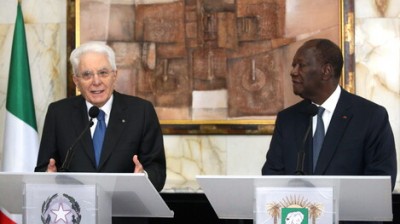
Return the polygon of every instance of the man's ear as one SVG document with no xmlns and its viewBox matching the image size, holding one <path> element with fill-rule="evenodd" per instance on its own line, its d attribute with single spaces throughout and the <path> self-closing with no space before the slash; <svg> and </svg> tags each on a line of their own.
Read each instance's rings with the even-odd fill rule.
<svg viewBox="0 0 400 224">
<path fill-rule="evenodd" d="M 73 75 L 72 78 L 74 83 L 77 88 L 78 86 L 78 79 L 76 75 Z"/>
<path fill-rule="evenodd" d="M 334 74 L 334 70 L 333 66 L 329 63 L 327 63 L 322 66 L 323 80 L 327 80 L 333 78 Z"/>
</svg>

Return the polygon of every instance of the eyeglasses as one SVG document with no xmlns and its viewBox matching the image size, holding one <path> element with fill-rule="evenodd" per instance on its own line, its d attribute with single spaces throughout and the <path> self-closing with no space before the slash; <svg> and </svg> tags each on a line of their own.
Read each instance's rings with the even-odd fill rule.
<svg viewBox="0 0 400 224">
<path fill-rule="evenodd" d="M 95 73 L 92 71 L 85 71 L 77 75 L 77 77 L 79 77 L 83 79 L 84 80 L 89 80 L 93 78 L 96 73 L 100 78 L 107 78 L 109 75 L 114 73 L 115 71 L 113 70 L 103 69 L 101 70 L 100 70 Z"/>
</svg>

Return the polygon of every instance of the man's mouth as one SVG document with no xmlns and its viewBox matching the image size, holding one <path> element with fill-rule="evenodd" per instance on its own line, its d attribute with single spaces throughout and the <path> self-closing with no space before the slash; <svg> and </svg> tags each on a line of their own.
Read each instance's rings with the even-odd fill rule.
<svg viewBox="0 0 400 224">
<path fill-rule="evenodd" d="M 292 84 L 301 84 L 301 81 L 297 80 L 292 80 Z"/>
<path fill-rule="evenodd" d="M 94 94 L 100 94 L 105 91 L 103 90 L 92 90 L 91 93 Z"/>
</svg>

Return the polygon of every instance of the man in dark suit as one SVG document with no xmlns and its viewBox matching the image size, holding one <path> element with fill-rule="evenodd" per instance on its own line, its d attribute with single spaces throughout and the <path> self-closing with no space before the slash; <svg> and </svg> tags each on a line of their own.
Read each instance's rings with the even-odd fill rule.
<svg viewBox="0 0 400 224">
<path fill-rule="evenodd" d="M 70 60 L 74 71 L 73 80 L 82 95 L 67 98 L 50 104 L 46 116 L 39 152 L 37 164 L 35 171 L 58 172 L 66 158 L 67 151 L 89 123 L 89 109 L 94 105 L 104 112 L 105 132 L 103 143 L 97 158 L 95 155 L 94 144 L 92 140 L 98 121 L 93 119 L 94 124 L 89 131 L 85 132 L 80 141 L 78 141 L 74 149 L 74 155 L 66 171 L 73 172 L 136 173 L 145 173 L 158 191 L 163 188 L 166 178 L 166 164 L 162 133 L 157 115 L 151 103 L 138 97 L 121 94 L 115 91 L 114 87 L 117 77 L 117 71 L 114 51 L 108 46 L 99 42 L 90 42 L 80 46 L 71 53 Z"/>
<path fill-rule="evenodd" d="M 330 40 L 322 39 L 314 39 L 306 42 L 299 48 L 293 59 L 291 73 L 293 92 L 304 100 L 278 113 L 274 132 L 262 171 L 262 175 L 292 175 L 298 173 L 309 175 L 390 175 L 393 189 L 396 181 L 397 168 L 395 144 L 387 112 L 385 108 L 365 99 L 350 93 L 340 87 L 339 82 L 343 63 L 343 59 L 340 48 Z M 325 109 L 322 116 L 325 134 L 319 154 L 314 155 L 313 142 L 312 136 L 316 129 L 317 115 L 309 113 L 310 103 Z M 304 168 L 298 164 L 298 155 L 302 150 L 303 144 L 305 153 Z M 313 125 L 308 139 L 304 145 L 303 140 L 311 118 Z"/>
</svg>

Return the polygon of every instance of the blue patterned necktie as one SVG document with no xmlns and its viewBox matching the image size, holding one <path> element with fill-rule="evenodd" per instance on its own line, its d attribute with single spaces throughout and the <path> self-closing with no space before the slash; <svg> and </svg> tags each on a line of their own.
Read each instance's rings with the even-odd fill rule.
<svg viewBox="0 0 400 224">
<path fill-rule="evenodd" d="M 322 116 L 324 112 L 325 109 L 323 107 L 319 107 L 318 109 L 317 120 L 316 130 L 313 137 L 313 171 L 315 171 L 315 169 L 318 159 L 321 149 L 324 139 L 325 133 L 324 122 L 323 124 Z"/>
<path fill-rule="evenodd" d="M 97 124 L 94 132 L 93 139 L 94 150 L 95 154 L 96 163 L 97 167 L 99 165 L 100 157 L 102 149 L 103 142 L 106 128 L 105 119 L 105 115 L 104 111 L 100 110 L 99 114 L 97 117 Z"/>
</svg>

